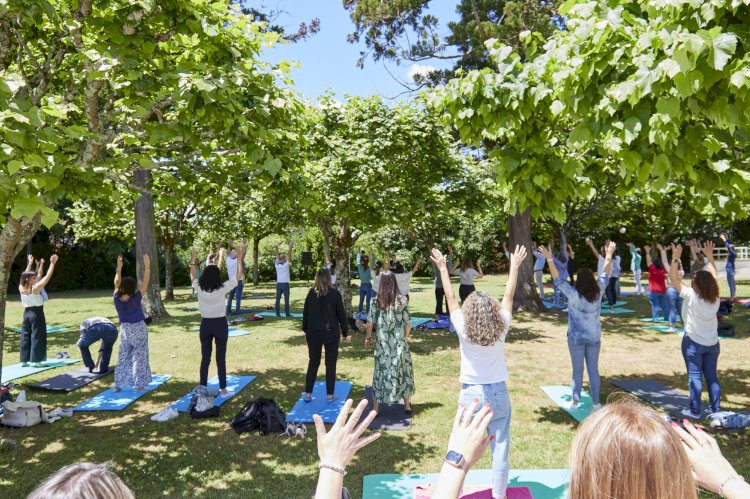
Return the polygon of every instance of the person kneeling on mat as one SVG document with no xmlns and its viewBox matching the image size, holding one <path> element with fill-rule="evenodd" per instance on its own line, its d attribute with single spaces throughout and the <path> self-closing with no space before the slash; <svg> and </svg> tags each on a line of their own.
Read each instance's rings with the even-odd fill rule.
<svg viewBox="0 0 750 499">
<path fill-rule="evenodd" d="M 89 370 L 89 372 L 93 372 L 97 365 L 93 360 L 89 348 L 95 342 L 101 340 L 99 368 L 99 373 L 104 373 L 108 372 L 113 346 L 118 336 L 118 332 L 117 328 L 109 319 L 102 317 L 95 317 L 82 321 L 80 328 L 80 338 L 77 344 L 81 352 L 83 363 Z"/>
</svg>

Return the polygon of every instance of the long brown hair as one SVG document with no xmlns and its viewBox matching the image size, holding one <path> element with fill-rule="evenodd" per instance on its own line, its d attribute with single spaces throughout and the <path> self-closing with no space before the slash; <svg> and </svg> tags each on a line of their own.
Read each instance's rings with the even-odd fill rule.
<svg viewBox="0 0 750 499">
<path fill-rule="evenodd" d="M 467 256 L 468 257 L 465 257 L 462 263 L 461 270 L 462 272 L 466 272 L 469 268 L 474 268 L 473 263 L 471 258 Z"/>
<path fill-rule="evenodd" d="M 38 275 L 34 272 L 28 271 L 24 271 L 21 275 L 19 283 L 19 287 L 25 291 L 27 290 L 31 291 L 32 286 L 31 285 L 32 278 Z"/>
<path fill-rule="evenodd" d="M 329 290 L 333 287 L 332 285 L 331 272 L 326 268 L 322 268 L 317 271 L 315 279 L 314 288 L 316 295 L 319 297 L 325 296 Z"/>
<path fill-rule="evenodd" d="M 600 289 L 598 283 L 592 271 L 587 268 L 582 268 L 577 273 L 577 277 L 575 283 L 575 288 L 579 295 L 591 303 L 595 303 L 599 299 Z"/>
<path fill-rule="evenodd" d="M 605 406 L 587 417 L 580 426 L 574 438 L 570 456 L 571 479 L 568 497 L 575 499 L 596 499 L 600 498 L 623 499 L 697 499 L 697 487 L 692 474 L 690 463 L 678 435 L 656 411 L 633 401 L 620 401 Z"/>
<path fill-rule="evenodd" d="M 377 303 L 378 309 L 383 311 L 395 308 L 397 298 L 401 295 L 395 275 L 393 272 L 383 272 L 381 275 L 377 299 Z"/>
<path fill-rule="evenodd" d="M 709 303 L 713 303 L 717 301 L 720 295 L 717 281 L 711 273 L 704 270 L 700 270 L 695 273 L 692 280 L 692 287 L 700 299 Z"/>
</svg>

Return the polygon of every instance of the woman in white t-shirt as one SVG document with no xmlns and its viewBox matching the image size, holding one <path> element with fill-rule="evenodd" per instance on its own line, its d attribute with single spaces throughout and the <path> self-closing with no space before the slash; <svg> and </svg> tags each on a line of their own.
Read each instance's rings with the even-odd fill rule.
<svg viewBox="0 0 750 499">
<path fill-rule="evenodd" d="M 200 385 L 207 386 L 208 378 L 208 369 L 210 364 L 213 342 L 216 342 L 216 360 L 220 387 L 222 395 L 227 395 L 226 366 L 226 350 L 228 339 L 228 324 L 226 318 L 225 300 L 227 293 L 238 286 L 238 281 L 242 274 L 242 266 L 236 266 L 236 275 L 230 275 L 228 281 L 222 283 L 220 267 L 212 264 L 205 267 L 199 279 L 197 277 L 197 254 L 193 248 L 190 273 L 191 277 L 192 287 L 198 299 L 201 321 L 199 335 L 201 346 Z M 244 246 L 239 246 L 235 249 L 237 258 L 240 262 L 244 258 L 245 250 Z M 220 254 L 219 262 L 223 261 Z"/>
<path fill-rule="evenodd" d="M 513 300 L 517 282 L 518 270 L 527 253 L 525 247 L 517 246 L 510 258 L 510 272 L 502 303 L 484 291 L 472 292 L 460 308 L 451 285 L 446 260 L 439 250 L 433 248 L 431 259 L 439 269 L 449 309 L 451 320 L 459 339 L 461 355 L 461 370 L 459 380 L 462 386 L 459 398 L 460 403 L 469 407 L 474 399 L 479 399 L 479 408 L 488 403 L 494 413 L 488 428 L 491 440 L 493 479 L 493 498 L 505 497 L 508 481 L 509 467 L 508 463 L 511 410 L 506 381 L 509 377 L 504 357 L 504 341 L 510 326 Z M 455 450 L 449 448 L 450 462 L 455 462 Z"/>
<path fill-rule="evenodd" d="M 459 276 L 459 296 L 461 303 L 465 302 L 468 296 L 476 290 L 474 283 L 474 279 L 480 279 L 484 277 L 480 262 L 481 261 L 477 260 L 477 269 L 474 268 L 471 258 L 467 256 L 464 259 L 459 270 L 457 261 L 451 272 L 454 275 Z"/>
<path fill-rule="evenodd" d="M 714 243 L 709 241 L 703 244 L 703 253 L 708 257 L 708 270 L 699 270 L 693 276 L 690 288 L 683 285 L 679 273 L 679 264 L 682 252 L 682 245 L 673 246 L 670 270 L 670 278 L 672 285 L 680 294 L 684 301 L 682 311 L 685 333 L 682 340 L 682 351 L 688 374 L 690 397 L 690 409 L 686 416 L 696 419 L 702 418 L 701 396 L 702 392 L 702 378 L 704 377 L 708 386 L 709 402 L 709 413 L 719 412 L 721 390 L 717 372 L 717 364 L 720 351 L 717 314 L 720 303 L 719 288 L 716 279 L 716 265 L 713 257 Z"/>
</svg>

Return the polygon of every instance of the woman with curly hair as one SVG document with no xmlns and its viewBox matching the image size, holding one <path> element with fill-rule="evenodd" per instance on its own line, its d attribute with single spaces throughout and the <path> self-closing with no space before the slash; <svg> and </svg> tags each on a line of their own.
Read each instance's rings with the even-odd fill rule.
<svg viewBox="0 0 750 499">
<path fill-rule="evenodd" d="M 468 296 L 460 307 L 450 282 L 450 275 L 445 256 L 437 249 L 432 250 L 431 260 L 439 269 L 448 304 L 451 320 L 459 339 L 461 355 L 461 370 L 459 378 L 462 387 L 458 401 L 468 407 L 479 400 L 478 408 L 488 404 L 493 414 L 488 428 L 492 457 L 493 479 L 493 498 L 505 498 L 508 481 L 509 467 L 508 463 L 511 411 L 510 400 L 505 382 L 509 378 L 504 355 L 504 341 L 510 326 L 513 300 L 517 282 L 518 270 L 527 253 L 525 247 L 517 246 L 510 256 L 510 273 L 502 303 L 485 291 L 475 291 Z"/>
<path fill-rule="evenodd" d="M 609 276 L 616 247 L 615 243 L 610 241 L 605 246 L 604 266 L 600 275 L 596 279 L 590 269 L 585 268 L 578 271 L 575 288 L 561 277 L 555 264 L 551 251 L 543 247 L 539 247 L 539 251 L 546 257 L 555 284 L 568 299 L 568 344 L 573 370 L 572 409 L 578 408 L 582 387 L 584 362 L 588 372 L 593 408 L 597 410 L 600 406 L 600 377 L 598 369 L 598 360 L 601 344 L 601 327 L 600 320 L 602 296 L 610 283 Z"/>
</svg>

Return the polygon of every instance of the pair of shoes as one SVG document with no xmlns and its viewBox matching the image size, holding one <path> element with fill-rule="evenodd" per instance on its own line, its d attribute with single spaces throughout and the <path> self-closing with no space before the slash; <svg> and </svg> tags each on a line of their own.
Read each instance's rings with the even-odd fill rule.
<svg viewBox="0 0 750 499">
<path fill-rule="evenodd" d="M 333 401 L 339 400 L 339 397 L 336 395 L 329 395 L 327 398 L 327 402 L 330 403 L 335 402 Z"/>
<path fill-rule="evenodd" d="M 163 422 L 176 418 L 179 414 L 178 411 L 171 406 L 169 406 L 153 416 L 151 418 L 152 421 Z"/>
<path fill-rule="evenodd" d="M 48 413 L 48 417 L 54 418 L 65 417 L 72 417 L 73 415 L 73 408 L 55 408 L 55 409 Z"/>
<path fill-rule="evenodd" d="M 60 359 L 65 359 L 70 358 L 70 356 L 68 352 L 57 352 L 59 353 L 55 354 L 55 358 Z"/>
<path fill-rule="evenodd" d="M 45 364 L 41 362 L 32 362 L 28 364 L 31 368 L 32 367 L 36 368 L 45 367 Z"/>
<path fill-rule="evenodd" d="M 29 366 L 29 362 L 22 362 L 21 365 L 21 367 L 27 367 Z"/>
<path fill-rule="evenodd" d="M 304 439 L 306 435 L 306 426 L 302 423 L 288 423 L 284 432 L 278 436 L 287 436 L 291 438 L 295 438 Z"/>
</svg>

